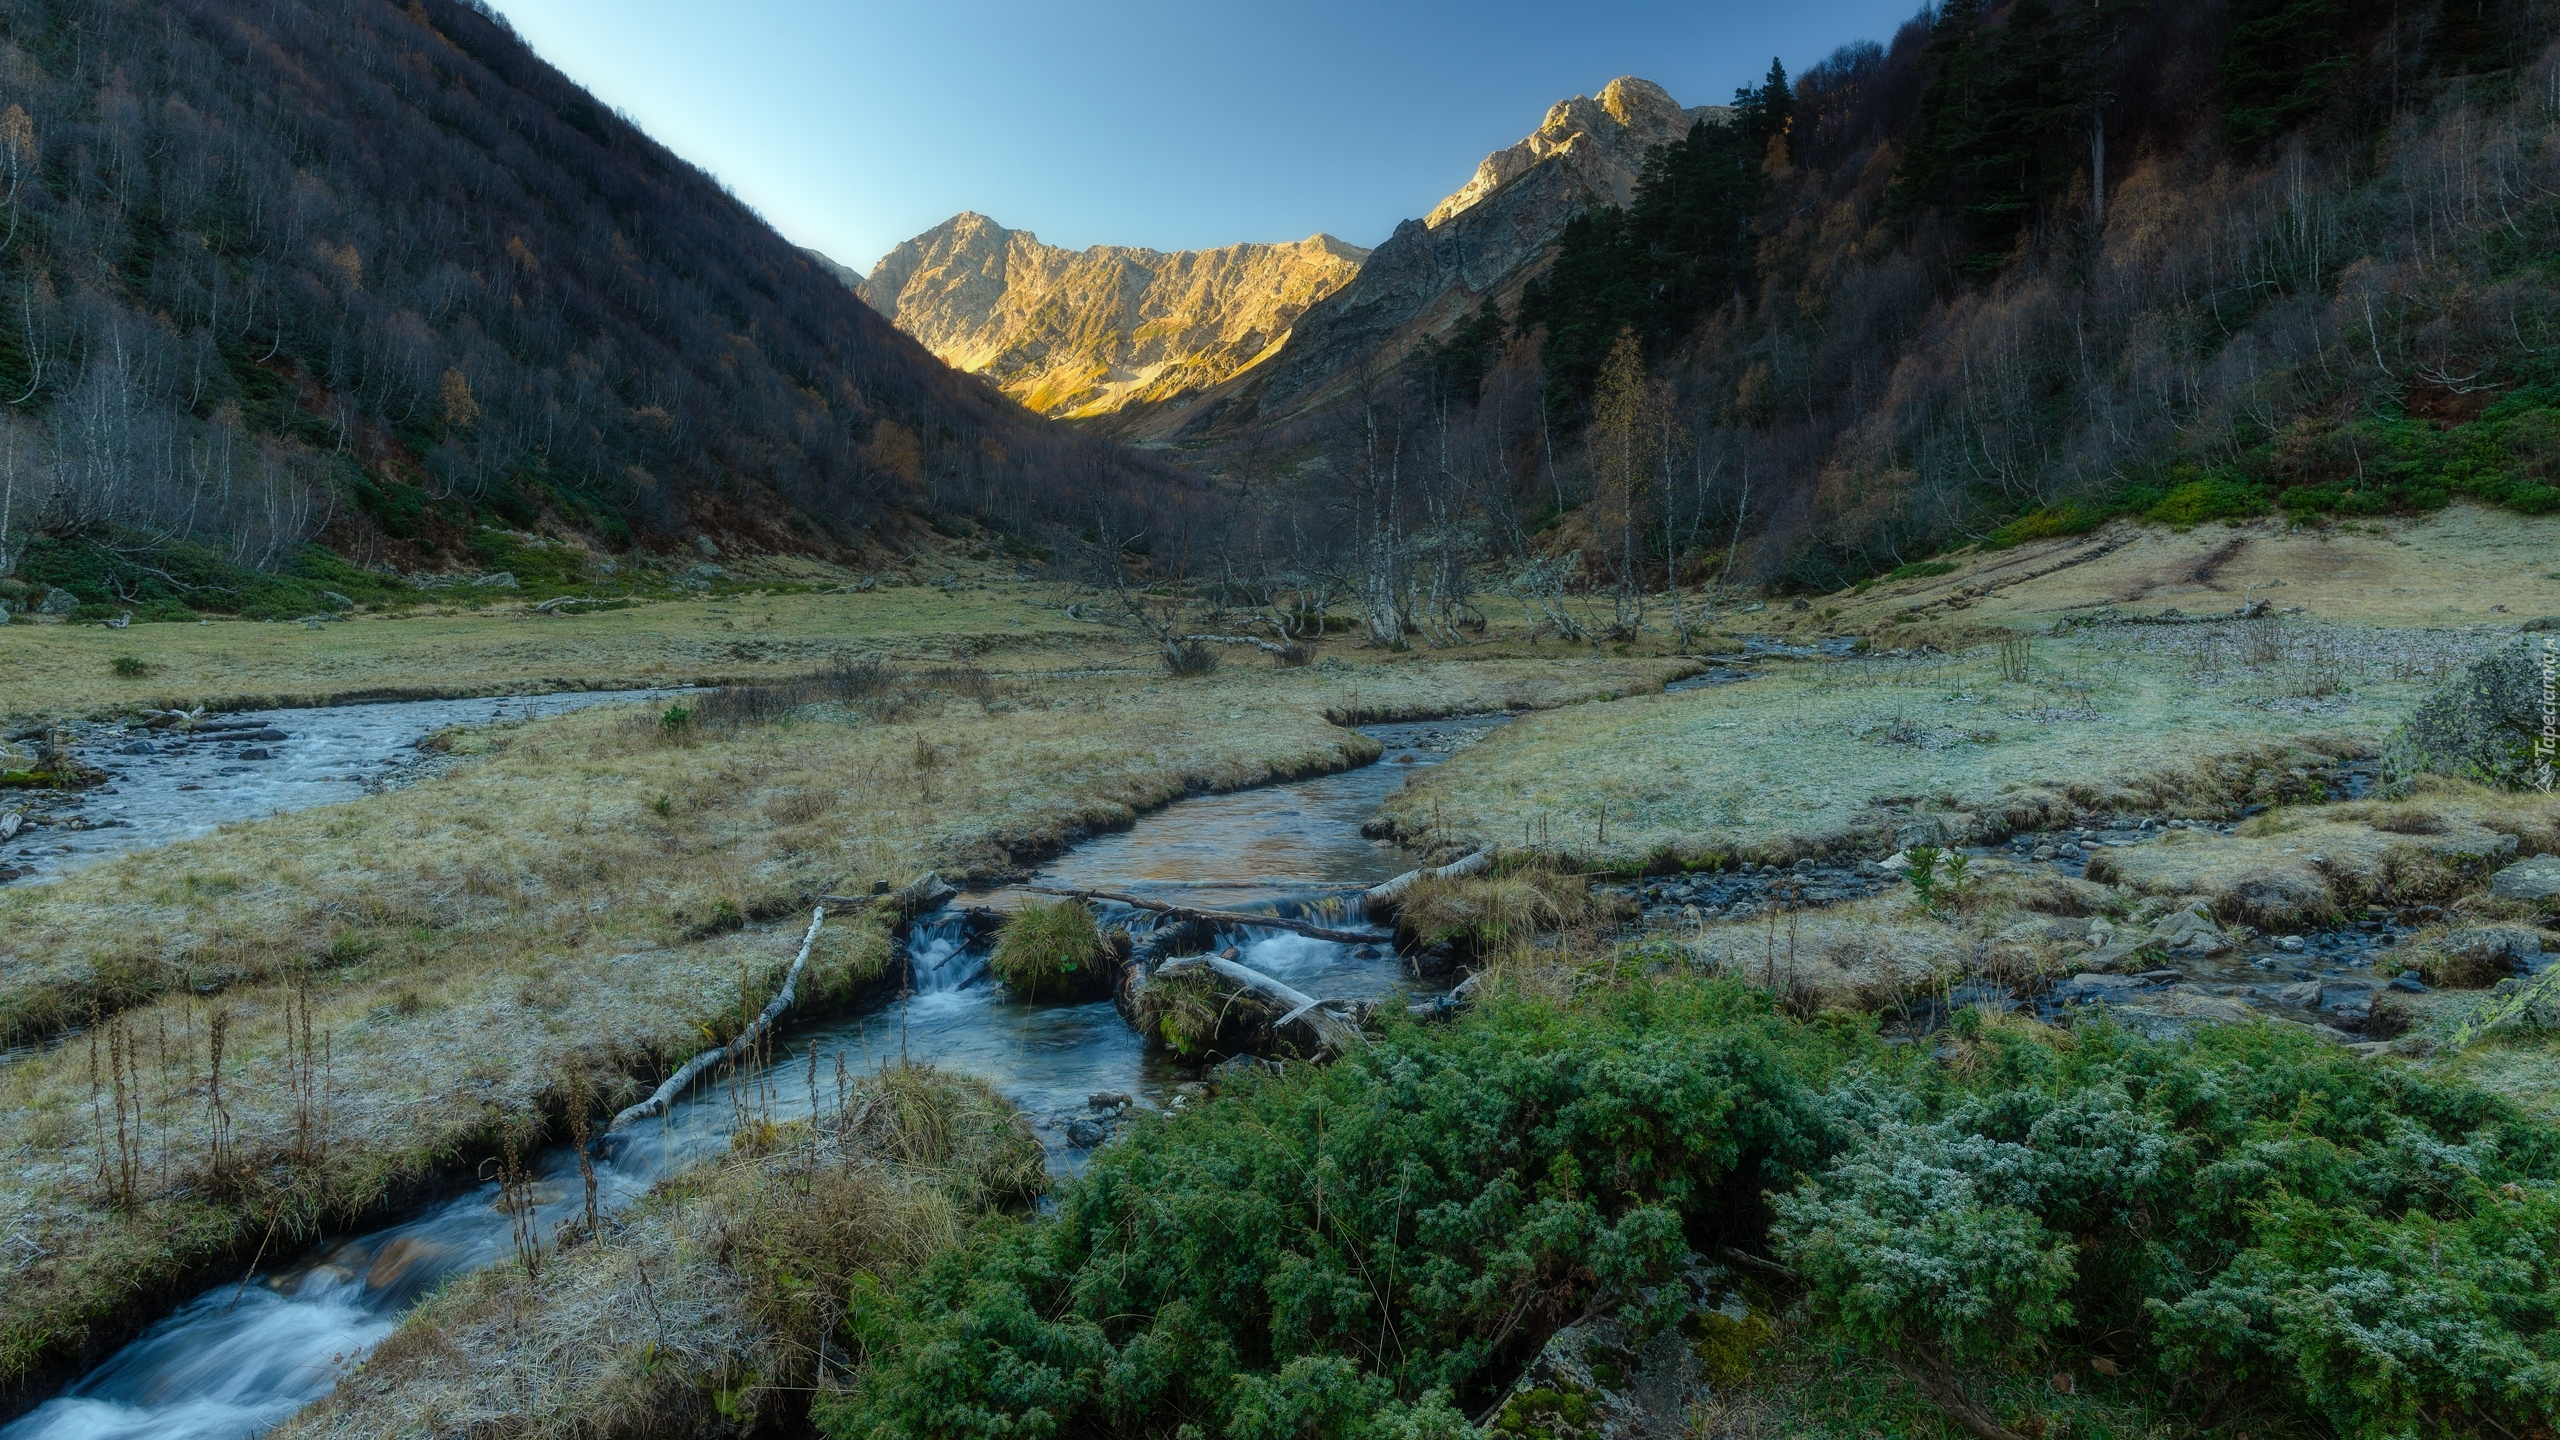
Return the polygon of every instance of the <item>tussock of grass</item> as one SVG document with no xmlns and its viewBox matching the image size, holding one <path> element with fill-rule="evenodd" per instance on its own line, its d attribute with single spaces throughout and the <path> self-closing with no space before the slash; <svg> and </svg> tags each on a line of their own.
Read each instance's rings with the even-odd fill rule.
<svg viewBox="0 0 2560 1440">
<path fill-rule="evenodd" d="M 2560 800 L 2446 788 L 2421 801 L 2351 803 L 2289 809 L 2258 817 L 2232 836 L 2173 831 L 2156 844 L 2096 851 L 2087 866 L 2089 878 L 2121 887 L 2132 896 L 2202 896 L 2221 920 L 2286 934 L 2329 923 L 2365 906 L 2480 905 L 2485 877 L 2517 853 L 2547 848 L 2560 817 Z"/>
<path fill-rule="evenodd" d="M 990 958 L 990 970 L 1012 995 L 1022 1000 L 1083 998 L 1108 993 L 1115 977 L 1108 962 L 1108 949 L 1090 910 L 1080 900 L 1062 899 L 1025 904 L 1007 917 Z"/>
<path fill-rule="evenodd" d="M 1260 992 L 1237 985 L 1203 966 L 1152 976 L 1138 997 L 1137 1026 L 1152 1043 L 1159 1043 L 1185 1059 L 1196 1059 L 1215 1053 L 1238 1053 L 1261 1050 L 1268 1042 L 1270 1026 L 1281 1017 Z"/>
<path fill-rule="evenodd" d="M 1445 879 L 1427 874 L 1403 895 L 1397 911 L 1398 942 L 1409 947 L 1449 944 L 1471 955 L 1482 955 L 1528 939 L 1535 934 L 1582 923 L 1594 914 L 1593 894 L 1588 878 L 1537 859 L 1493 874 Z"/>
<path fill-rule="evenodd" d="M 771 1140 L 666 1184 L 594 1242 L 548 1256 L 537 1280 L 510 1264 L 464 1277 L 418 1308 L 334 1394 L 282 1427 L 281 1438 L 504 1433 L 524 1440 L 725 1428 L 786 1415 L 817 1376 L 822 1343 L 836 1374 L 848 1359 L 831 1334 L 855 1295 L 903 1276 L 957 1242 L 975 1215 L 1028 1200 L 1045 1185 L 1040 1149 L 1017 1112 L 981 1080 L 914 1066 L 871 1074 L 815 1121 L 774 1126 Z"/>
</svg>

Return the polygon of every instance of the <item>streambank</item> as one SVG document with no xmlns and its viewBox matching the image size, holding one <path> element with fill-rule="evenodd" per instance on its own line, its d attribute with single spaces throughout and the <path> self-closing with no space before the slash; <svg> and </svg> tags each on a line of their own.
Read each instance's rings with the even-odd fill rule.
<svg viewBox="0 0 2560 1440">
<path fill-rule="evenodd" d="M 285 1263 L 212 1287 L 2 1432 L 10 1440 L 91 1440 L 112 1434 L 233 1438 L 259 1433 L 331 1387 L 340 1373 L 380 1342 L 415 1298 L 444 1278 L 512 1257 L 520 1213 L 544 1236 L 586 1204 L 575 1151 L 563 1146 L 531 1162 L 533 1207 L 501 1205 L 506 1187 L 490 1182 L 378 1231 L 325 1243 Z M 1115 1119 L 1135 1110 L 1178 1108 L 1199 1092 L 1195 1073 L 1148 1049 L 1106 1000 L 1071 1007 L 1013 1003 L 985 975 L 984 938 L 970 935 L 953 909 L 919 920 L 906 945 L 910 991 L 904 1001 L 825 1024 L 801 1015 L 764 1074 L 758 1120 L 790 1120 L 811 1104 L 792 1076 L 866 1070 L 902 1057 L 983 1077 L 1029 1115 L 1054 1168 L 1073 1170 Z M 1372 730 L 1385 763 L 1302 781 L 1181 800 L 1076 847 L 1029 878 L 1034 883 L 1200 898 L 1215 893 L 1226 908 L 1311 903 L 1368 887 L 1410 863 L 1391 844 L 1361 835 L 1361 822 L 1407 775 L 1447 754 L 1452 732 L 1502 723 L 1494 718 Z M 600 1206 L 622 1205 L 667 1173 L 726 1151 L 742 1113 L 734 1077 L 682 1097 L 663 1120 L 634 1125 L 596 1160 Z M 1282 931 L 1220 935 L 1255 964 L 1317 993 L 1376 995 L 1402 982 L 1390 947 L 1332 946 Z M 966 897 L 967 904 L 1006 905 L 1021 893 L 992 888 Z"/>
</svg>

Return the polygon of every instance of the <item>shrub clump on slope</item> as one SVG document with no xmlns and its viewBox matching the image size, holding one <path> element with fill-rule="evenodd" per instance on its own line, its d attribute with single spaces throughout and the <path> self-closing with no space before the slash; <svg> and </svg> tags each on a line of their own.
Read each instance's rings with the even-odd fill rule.
<svg viewBox="0 0 2560 1440">
<path fill-rule="evenodd" d="M 976 1436 L 1093 1433 L 1352 1436 L 1461 1434 L 1460 1404 L 1482 1405 L 1554 1328 L 1593 1305 L 1630 1302 L 1688 1251 L 1690 1218 L 1753 1210 L 1758 1190 L 1819 1159 L 1824 1123 L 1811 1077 L 1829 1069 L 1830 1039 L 1771 1018 L 1764 1000 L 1736 985 L 1637 987 L 1570 1011 L 1511 1001 L 1448 1031 L 1405 1028 L 1334 1065 L 1243 1088 L 1199 1112 L 1142 1125 L 1060 1193 L 1057 1218 L 985 1234 L 895 1296 L 851 1317 L 857 1349 L 875 1358 L 846 1393 L 819 1403 L 818 1423 L 833 1436 Z"/>
<path fill-rule="evenodd" d="M 1638 1328 L 1674 1322 L 1682 1286 L 1648 1290 L 1692 1251 L 1774 1253 L 1815 1328 L 1904 1372 L 1955 1421 L 1993 1440 L 2038 1432 L 2049 1371 L 2096 1371 L 2114 1400 L 2165 1422 L 2327 1432 L 2362 1440 L 2409 1434 L 2547 1436 L 2560 1414 L 2560 1139 L 2505 1100 L 2268 1026 L 2229 1027 L 2180 1044 L 2150 1043 L 2097 1024 L 2069 1034 L 1968 1015 L 1937 1047 L 1887 1048 L 1856 1021 L 1789 1022 L 1738 983 L 1623 980 L 1561 1007 L 1508 996 L 1445 1031 L 1406 1027 L 1332 1066 L 1247 1085 L 1194 1113 L 1145 1123 L 1061 1191 L 1054 1221 L 1001 1224 L 848 1314 L 849 1349 L 871 1360 L 814 1418 L 833 1437 L 1114 1433 L 1346 1437 L 1460 1434 L 1559 1325 L 1612 1308 Z"/>
<path fill-rule="evenodd" d="M 2098 1356 L 2190 1418 L 2210 1422 L 2259 1413 L 2365 1440 L 2419 1433 L 2522 1436 L 2560 1427 L 2560 1138 L 2484 1090 L 2434 1081 L 2271 1026 L 2224 1027 L 2181 1045 L 2151 1045 L 2107 1029 L 2064 1036 L 1968 1024 L 1956 1046 L 1973 1077 L 1944 1065 L 1916 1069 L 1903 1085 L 1844 1085 L 1832 1097 L 1847 1143 L 1820 1173 L 1776 1202 L 1776 1250 L 1799 1273 L 1815 1312 L 1845 1338 L 1896 1365 L 1959 1422 L 1989 1438 L 2013 1433 L 1966 1381 L 2064 1352 Z"/>
</svg>

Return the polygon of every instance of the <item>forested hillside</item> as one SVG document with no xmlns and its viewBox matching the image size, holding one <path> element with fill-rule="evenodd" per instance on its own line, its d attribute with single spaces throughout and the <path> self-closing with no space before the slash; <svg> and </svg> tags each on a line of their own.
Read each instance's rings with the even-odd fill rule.
<svg viewBox="0 0 2560 1440">
<path fill-rule="evenodd" d="M 509 529 L 564 528 L 614 548 L 704 533 L 761 547 L 825 550 L 861 543 L 898 512 L 958 511 L 1021 528 L 1058 506 L 1176 510 L 1183 487 L 1104 443 L 1049 427 L 929 358 L 710 178 L 648 139 L 541 61 L 489 11 L 444 0 L 152 0 L 9 0 L 0 6 L 0 530 L 0 568 L 164 605 L 246 570 L 293 569 L 314 537 L 366 566 L 436 567 Z"/>
<path fill-rule="evenodd" d="M 2560 506 L 2560 274 L 2559 11 L 2540 0 L 2389 4 L 2374 0 L 1946 1 L 1883 43 L 1851 43 L 1807 71 L 1739 92 L 1730 125 L 1703 124 L 1655 154 L 1629 205 L 1586 212 L 1533 272 L 1485 287 L 1471 318 L 1414 358 L 1379 367 L 1345 415 L 1252 438 L 1255 455 L 1317 447 L 1371 533 L 1366 564 L 1407 611 L 1438 606 L 1450 547 L 1495 557 L 1524 596 L 1585 584 L 1638 592 L 1666 575 L 1826 589 L 1966 543 L 2075 531 L 2128 512 L 2179 524 L 2268 511 L 2306 516 L 2426 511 L 2459 494 L 2537 514 Z"/>
</svg>

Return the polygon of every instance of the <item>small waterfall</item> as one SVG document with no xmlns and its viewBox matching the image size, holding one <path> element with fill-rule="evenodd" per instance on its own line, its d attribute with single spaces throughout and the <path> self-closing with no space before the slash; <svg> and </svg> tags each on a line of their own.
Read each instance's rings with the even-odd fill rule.
<svg viewBox="0 0 2560 1440">
<path fill-rule="evenodd" d="M 959 910 L 948 909 L 917 917 L 912 926 L 907 944 L 913 994 L 922 995 L 956 991 L 976 980 L 986 970 L 986 955 L 973 950 L 967 915 Z"/>
</svg>

